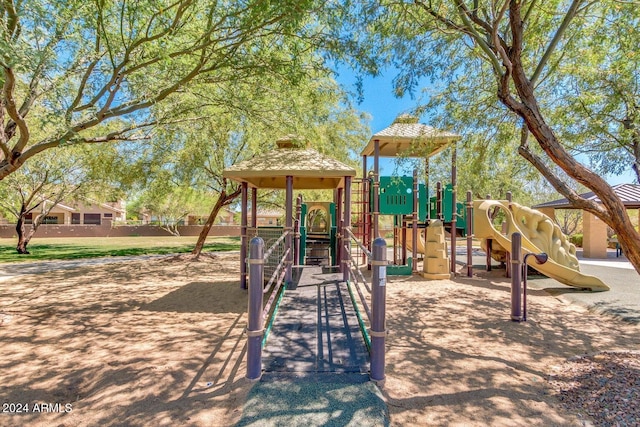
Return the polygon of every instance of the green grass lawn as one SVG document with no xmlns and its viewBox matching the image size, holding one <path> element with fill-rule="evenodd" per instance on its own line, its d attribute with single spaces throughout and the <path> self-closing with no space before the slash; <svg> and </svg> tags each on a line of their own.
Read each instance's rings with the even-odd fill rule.
<svg viewBox="0 0 640 427">
<path fill-rule="evenodd" d="M 184 253 L 189 252 L 194 248 L 197 236 L 156 236 L 148 237 L 52 238 L 33 238 L 27 248 L 31 253 L 27 255 L 18 255 L 15 248 L 17 239 L 0 238 L 0 263 L 17 262 L 28 262 L 50 260 L 63 260 L 115 256 L 125 256 L 159 254 Z M 240 246 L 240 237 L 209 237 L 204 247 L 204 252 L 239 250 Z"/>
</svg>

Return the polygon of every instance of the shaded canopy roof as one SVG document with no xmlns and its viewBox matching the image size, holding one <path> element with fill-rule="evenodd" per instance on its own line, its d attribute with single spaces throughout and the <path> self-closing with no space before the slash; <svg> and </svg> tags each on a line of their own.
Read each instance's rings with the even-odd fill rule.
<svg viewBox="0 0 640 427">
<path fill-rule="evenodd" d="M 619 184 L 612 187 L 614 192 L 622 201 L 625 207 L 629 209 L 640 208 L 640 185 L 634 184 Z M 556 200 L 532 206 L 537 209 L 542 208 L 569 209 L 575 209 L 566 198 Z M 599 203 L 600 199 L 592 192 L 588 192 L 580 195 L 582 197 L 588 200 L 592 200 Z"/>
<path fill-rule="evenodd" d="M 371 156 L 375 154 L 374 141 L 379 140 L 380 156 L 385 157 L 395 157 L 399 155 L 405 155 L 411 157 L 430 157 L 445 149 L 448 145 L 461 139 L 460 135 L 450 132 L 438 130 L 430 126 L 418 123 L 418 118 L 408 115 L 400 115 L 394 121 L 392 125 L 373 135 L 361 154 L 365 156 Z"/>
<path fill-rule="evenodd" d="M 279 148 L 238 163 L 229 167 L 223 171 L 223 176 L 239 182 L 247 182 L 249 186 L 260 188 L 281 189 L 286 187 L 286 176 L 293 176 L 293 187 L 297 189 L 333 189 L 343 186 L 343 178 L 347 176 L 356 177 L 356 170 L 334 159 L 324 155 L 313 149 L 305 148 L 295 148 L 291 138 L 286 138 L 277 141 Z"/>
</svg>

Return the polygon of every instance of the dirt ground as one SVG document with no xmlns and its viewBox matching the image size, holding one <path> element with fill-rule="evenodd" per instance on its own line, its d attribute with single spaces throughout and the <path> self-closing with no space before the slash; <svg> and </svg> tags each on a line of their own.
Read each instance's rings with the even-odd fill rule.
<svg viewBox="0 0 640 427">
<path fill-rule="evenodd" d="M 238 286 L 238 254 L 217 254 L 197 262 L 186 262 L 183 257 L 90 266 L 0 279 L 0 336 L 1 346 L 0 425 L 57 426 L 229 426 L 237 422 L 252 383 L 245 379 L 246 295 Z M 591 313 L 578 306 L 568 305 L 540 291 L 529 292 L 529 321 L 518 324 L 509 320 L 509 283 L 498 270 L 485 277 L 452 281 L 428 281 L 413 277 L 391 277 L 387 290 L 387 378 L 381 390 L 389 408 L 391 425 L 463 426 L 514 426 L 584 425 L 583 415 L 565 410 L 548 379 L 572 357 L 607 350 L 640 350 L 640 326 Z"/>
</svg>

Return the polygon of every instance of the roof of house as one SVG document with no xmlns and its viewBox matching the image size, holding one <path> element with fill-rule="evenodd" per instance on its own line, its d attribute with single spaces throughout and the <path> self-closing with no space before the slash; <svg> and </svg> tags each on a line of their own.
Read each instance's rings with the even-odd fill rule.
<svg viewBox="0 0 640 427">
<path fill-rule="evenodd" d="M 286 213 L 282 210 L 276 209 L 258 209 L 257 212 L 257 217 L 274 217 L 278 218 L 284 215 Z M 248 215 L 251 216 L 252 212 L 249 208 L 248 213 Z"/>
<path fill-rule="evenodd" d="M 96 205 L 104 209 L 119 213 L 126 213 L 126 210 L 112 205 L 113 204 L 99 202 L 90 200 L 85 202 L 76 202 L 74 207 L 70 204 L 66 204 L 61 202 L 56 204 L 54 209 L 58 208 L 61 210 L 72 212 L 76 212 L 86 210 L 94 205 Z M 48 202 L 53 203 L 52 201 L 47 199 Z"/>
<path fill-rule="evenodd" d="M 622 201 L 625 207 L 633 209 L 634 208 L 640 208 L 640 185 L 636 184 L 619 184 L 612 187 L 614 192 Z M 565 197 L 564 198 L 548 202 L 532 206 L 537 209 L 542 208 L 568 209 L 572 209 L 574 208 Z M 601 202 L 599 198 L 592 192 L 588 192 L 579 195 L 588 200 L 592 200 L 596 202 Z"/>
<path fill-rule="evenodd" d="M 400 115 L 394 121 L 392 125 L 373 135 L 368 143 L 362 151 L 362 156 L 371 156 L 375 154 L 375 141 L 379 141 L 379 155 L 383 157 L 395 157 L 399 155 L 403 155 L 411 157 L 430 157 L 438 153 L 451 144 L 461 139 L 460 135 L 451 132 L 439 130 L 431 126 L 419 123 L 418 118 L 408 115 Z"/>
<path fill-rule="evenodd" d="M 296 148 L 292 143 L 291 137 L 277 140 L 278 148 L 255 157 L 238 163 L 227 168 L 223 172 L 223 176 L 239 182 L 247 182 L 251 187 L 279 189 L 286 188 L 286 176 L 293 176 L 293 187 L 297 189 L 333 189 L 344 185 L 343 178 L 347 176 L 352 177 L 356 175 L 355 169 L 339 161 L 324 155 L 313 149 L 305 148 Z"/>
</svg>

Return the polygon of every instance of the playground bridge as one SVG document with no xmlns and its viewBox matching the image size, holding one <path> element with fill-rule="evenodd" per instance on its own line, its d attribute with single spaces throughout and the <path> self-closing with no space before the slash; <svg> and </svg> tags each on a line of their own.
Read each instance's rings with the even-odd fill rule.
<svg viewBox="0 0 640 427">
<path fill-rule="evenodd" d="M 294 372 L 317 373 L 333 372 L 340 373 L 367 373 L 369 368 L 369 355 L 360 328 L 356 311 L 350 300 L 348 286 L 342 279 L 342 275 L 332 267 L 312 266 L 295 266 L 293 270 L 292 282 L 288 285 L 278 313 L 272 325 L 263 355 L 263 368 L 265 372 Z"/>
<path fill-rule="evenodd" d="M 290 249 L 279 255 L 275 250 L 290 232 L 285 232 L 265 253 L 264 240 L 260 237 L 254 237 L 250 242 L 249 271 L 249 296 L 247 364 L 247 376 L 252 379 L 260 378 L 264 372 L 313 373 L 352 373 L 363 374 L 370 372 L 372 380 L 380 381 L 384 379 L 384 360 L 386 272 L 386 244 L 383 239 L 376 239 L 373 244 L 374 250 L 365 254 L 372 266 L 371 285 L 367 285 L 354 257 L 350 256 L 342 265 L 348 270 L 342 272 L 338 268 L 310 265 L 285 268 Z M 280 259 L 266 285 L 264 272 L 269 259 L 273 255 Z M 349 240 L 355 237 L 349 232 L 349 237 L 343 240 L 345 252 L 349 252 Z M 361 312 L 366 315 L 371 327 L 367 330 Z M 362 286 L 366 287 L 367 295 L 362 291 Z"/>
</svg>

